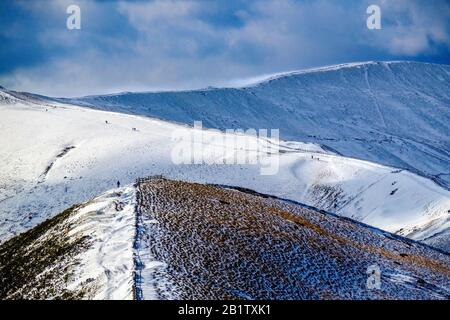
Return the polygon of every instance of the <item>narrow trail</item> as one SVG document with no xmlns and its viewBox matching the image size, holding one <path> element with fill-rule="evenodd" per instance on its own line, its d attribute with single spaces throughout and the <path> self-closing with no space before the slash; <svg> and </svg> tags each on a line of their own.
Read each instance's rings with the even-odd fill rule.
<svg viewBox="0 0 450 320">
<path fill-rule="evenodd" d="M 134 213 L 135 211 L 135 231 L 133 247 L 133 262 L 134 266 L 133 285 L 133 298 L 136 300 L 143 300 L 142 283 L 142 269 L 145 267 L 140 256 L 139 251 L 141 244 L 141 240 L 144 234 L 145 234 L 144 225 L 142 221 L 142 214 L 140 210 L 140 204 L 142 201 L 142 197 L 143 195 L 139 187 L 139 182 L 136 182 L 135 186 L 136 192 L 136 203 Z"/>
<path fill-rule="evenodd" d="M 77 214 L 76 221 L 79 227 L 75 234 L 82 235 L 88 235 L 91 239 L 92 243 L 84 259 L 80 262 L 83 267 L 83 277 L 88 277 L 89 273 L 92 272 L 89 277 L 99 279 L 100 286 L 97 298 L 106 299 L 128 299 L 132 297 L 132 272 L 134 268 L 132 260 L 133 258 L 133 250 L 132 246 L 134 227 L 134 217 L 135 219 L 134 207 L 135 197 L 133 188 L 127 187 L 121 189 L 116 189 L 107 194 L 93 200 L 86 206 L 80 208 Z"/>
<path fill-rule="evenodd" d="M 40 184 L 43 183 L 46 179 L 49 173 L 57 161 L 67 155 L 69 152 L 70 151 L 76 147 L 74 146 L 67 146 L 63 148 L 47 166 L 40 176 L 38 178 L 38 182 L 36 183 Z"/>
<path fill-rule="evenodd" d="M 383 114 L 382 114 L 380 106 L 376 97 L 374 94 L 369 81 L 369 78 L 367 66 L 364 66 L 365 75 L 365 79 L 368 90 L 369 93 L 375 105 L 380 118 L 383 126 L 385 128 L 387 128 Z"/>
<path fill-rule="evenodd" d="M 136 300 L 145 300 L 176 299 L 177 295 L 171 295 L 165 290 L 168 286 L 173 287 L 177 285 L 173 283 L 165 276 L 167 264 L 166 263 L 156 259 L 154 249 L 156 239 L 154 227 L 160 222 L 156 218 L 156 208 L 157 206 L 156 193 L 151 187 L 141 191 L 140 184 L 152 179 L 161 179 L 161 175 L 142 179 L 138 179 L 135 185 L 136 193 L 136 200 L 135 213 L 136 223 L 135 230 L 136 230 L 133 247 L 134 251 L 133 259 L 134 265 L 133 288 L 133 298 Z"/>
</svg>

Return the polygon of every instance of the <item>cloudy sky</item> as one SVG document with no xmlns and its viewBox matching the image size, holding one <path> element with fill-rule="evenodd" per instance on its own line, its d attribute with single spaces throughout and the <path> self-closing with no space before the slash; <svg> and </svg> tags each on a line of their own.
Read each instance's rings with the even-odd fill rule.
<svg viewBox="0 0 450 320">
<path fill-rule="evenodd" d="M 0 5 L 0 84 L 8 88 L 55 96 L 75 96 L 126 91 L 170 90 L 189 89 L 210 86 L 229 86 L 260 75 L 354 61 L 379 60 L 414 60 L 450 64 L 450 1 L 379 0 L 348 1 L 330 0 L 198 0 L 116 1 L 37 0 L 33 1 L 1 0 Z M 370 30 L 366 27 L 367 7 L 376 3 L 381 9 L 382 30 Z M 67 30 L 67 8 L 71 4 L 77 4 L 81 9 L 81 30 Z"/>
</svg>

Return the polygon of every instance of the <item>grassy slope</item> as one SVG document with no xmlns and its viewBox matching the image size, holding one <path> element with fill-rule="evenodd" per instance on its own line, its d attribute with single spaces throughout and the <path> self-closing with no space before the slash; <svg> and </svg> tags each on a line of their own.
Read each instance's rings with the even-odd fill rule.
<svg viewBox="0 0 450 320">
<path fill-rule="evenodd" d="M 219 298 L 288 299 L 379 299 L 388 298 L 409 299 L 448 298 L 450 293 L 450 260 L 449 256 L 415 243 L 394 238 L 387 233 L 378 232 L 347 220 L 277 200 L 212 186 L 159 179 L 152 179 L 138 183 L 139 212 L 144 225 L 141 237 L 141 253 L 147 250 L 148 255 L 166 264 L 152 269 L 143 280 L 143 291 L 153 290 L 160 298 L 212 299 Z M 367 268 L 376 263 L 382 270 L 382 290 L 370 290 L 366 288 Z"/>
<path fill-rule="evenodd" d="M 449 256 L 419 244 L 373 230 L 344 219 L 268 197 L 213 186 L 160 179 L 139 181 L 137 212 L 142 224 L 138 230 L 137 248 L 140 255 L 146 253 L 156 261 L 164 262 L 150 271 L 151 278 L 145 277 L 140 287 L 145 293 L 150 288 L 156 292 L 158 298 L 210 299 L 214 298 L 295 299 L 378 299 L 386 298 L 407 299 L 450 298 L 450 260 Z M 75 206 L 32 229 L 0 245 L 0 299 L 79 299 L 92 297 L 96 289 L 95 281 L 82 283 L 72 286 L 75 268 L 80 273 L 80 256 L 91 247 L 91 238 L 71 231 L 77 226 L 72 218 L 80 207 Z M 376 263 L 382 271 L 382 286 L 380 290 L 366 289 L 367 267 Z"/>
<path fill-rule="evenodd" d="M 66 287 L 71 279 L 72 273 L 71 269 L 78 263 L 75 257 L 89 245 L 89 239 L 85 237 L 69 237 L 68 233 L 71 227 L 69 219 L 77 207 L 72 207 L 32 229 L 15 237 L 0 245 L 0 299 L 78 299 L 88 297 L 90 288 L 87 284 L 82 290 L 71 290 Z"/>
</svg>

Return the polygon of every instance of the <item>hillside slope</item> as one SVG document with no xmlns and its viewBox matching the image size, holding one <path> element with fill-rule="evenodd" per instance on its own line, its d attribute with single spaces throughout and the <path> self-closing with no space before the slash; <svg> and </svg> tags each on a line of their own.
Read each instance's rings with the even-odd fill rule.
<svg viewBox="0 0 450 320">
<path fill-rule="evenodd" d="M 85 203 L 70 208 L 30 230 L 0 245 L 0 299 L 224 299 L 450 299 L 450 259 L 448 255 L 416 242 L 291 202 L 258 194 L 250 190 L 243 192 L 227 188 L 169 180 L 158 177 L 139 179 L 136 185 L 112 190 Z M 374 279 L 380 287 L 369 287 L 371 270 L 379 270 Z"/>
<path fill-rule="evenodd" d="M 20 235 L 14 237 L 0 245 L 0 299 L 133 299 L 133 252 L 132 247 L 135 234 L 135 216 L 134 212 L 135 190 L 131 187 L 113 190 L 82 205 L 76 205 Z"/>
<path fill-rule="evenodd" d="M 108 110 L 149 116 L 171 121 L 191 124 L 196 120 L 202 120 L 204 125 L 213 128 L 279 128 L 283 139 L 318 143 L 331 148 L 348 157 L 354 157 L 409 170 L 424 175 L 449 188 L 450 184 L 450 66 L 411 62 L 368 62 L 356 63 L 283 74 L 255 84 L 240 88 L 224 88 L 176 92 L 130 93 L 59 100 L 103 110 Z"/>
<path fill-rule="evenodd" d="M 0 245 L 0 299 L 232 299 L 450 299 L 450 256 L 413 241 L 397 236 L 298 204 L 258 194 L 250 190 L 244 192 L 227 188 L 169 180 L 155 177 L 139 180 L 136 185 L 112 190 L 83 204 L 72 207 L 32 229 Z M 380 270 L 374 276 L 375 283 L 371 282 L 371 270 Z M 368 282 L 375 285 L 379 283 L 379 287 L 367 286 Z"/>
<path fill-rule="evenodd" d="M 83 202 L 116 186 L 118 180 L 122 185 L 132 183 L 139 177 L 160 174 L 170 178 L 225 185 L 239 186 L 297 201 L 355 219 L 386 230 L 420 240 L 448 251 L 450 247 L 449 226 L 450 192 L 427 179 L 408 172 L 368 162 L 344 157 L 328 152 L 314 144 L 279 141 L 279 172 L 274 175 L 260 175 L 261 164 L 226 165 L 222 164 L 177 164 L 172 161 L 172 153 L 177 143 L 171 135 L 182 128 L 187 136 L 200 133 L 204 135 L 203 148 L 215 148 L 219 146 L 213 138 L 224 134 L 206 130 L 202 131 L 158 120 L 143 117 L 100 111 L 47 101 L 30 95 L 14 96 L 3 90 L 0 94 L 0 128 L 2 136 L 0 146 L 0 241 L 6 240 L 19 232 L 23 232 L 75 204 Z M 269 157 L 264 146 L 268 143 L 264 140 L 251 138 L 252 146 L 263 145 L 260 149 L 242 150 L 235 146 L 224 146 L 226 153 L 219 160 L 243 153 L 255 153 L 264 161 Z M 239 142 L 247 137 L 240 135 L 234 135 Z"/>
<path fill-rule="evenodd" d="M 450 259 L 448 255 L 442 254 L 416 243 L 336 217 L 280 200 L 233 190 L 157 178 L 139 181 L 137 188 L 139 225 L 138 242 L 138 297 L 156 299 L 370 299 L 428 299 L 450 298 Z M 381 270 L 380 290 L 372 290 L 366 286 L 370 267 L 375 265 Z"/>
</svg>

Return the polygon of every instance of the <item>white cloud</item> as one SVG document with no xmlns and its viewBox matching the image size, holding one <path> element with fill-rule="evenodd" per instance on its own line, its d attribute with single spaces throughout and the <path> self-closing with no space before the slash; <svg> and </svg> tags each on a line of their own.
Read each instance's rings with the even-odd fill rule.
<svg viewBox="0 0 450 320">
<path fill-rule="evenodd" d="M 146 2 L 120 2 L 118 5 L 118 10 L 129 17 L 130 22 L 139 29 L 145 30 L 149 25 L 155 22 L 166 22 L 173 23 L 182 18 L 191 17 L 196 13 L 201 10 L 201 5 L 196 2 L 188 0 L 183 1 L 171 0 L 156 0 L 158 1 Z"/>
<path fill-rule="evenodd" d="M 436 44 L 444 45 L 450 48 L 450 4 L 445 1 L 415 1 L 405 0 L 389 1 L 385 0 L 381 2 L 382 16 L 382 20 L 388 23 L 383 23 L 383 30 L 379 31 L 375 31 L 367 33 L 368 41 L 372 40 L 373 45 L 384 49 L 393 54 L 398 55 L 414 56 L 420 54 L 432 53 Z"/>
</svg>

